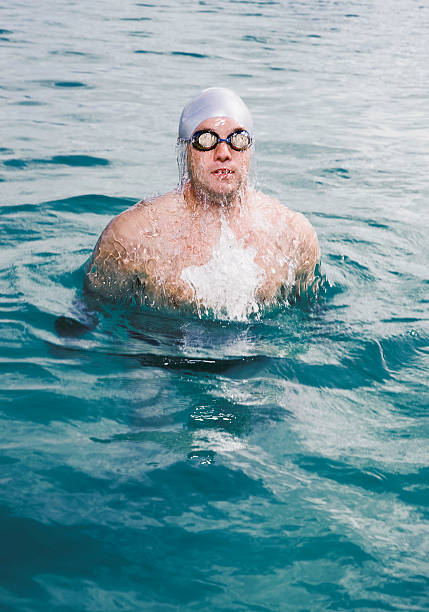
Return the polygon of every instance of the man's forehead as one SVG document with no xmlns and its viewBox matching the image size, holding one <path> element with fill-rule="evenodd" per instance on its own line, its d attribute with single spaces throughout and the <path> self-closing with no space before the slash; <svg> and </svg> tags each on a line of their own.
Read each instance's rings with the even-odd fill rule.
<svg viewBox="0 0 429 612">
<path fill-rule="evenodd" d="M 203 120 L 195 129 L 194 133 L 203 129 L 220 130 L 224 129 L 225 130 L 231 131 L 243 129 L 243 126 L 237 120 L 227 117 L 214 117 Z"/>
</svg>

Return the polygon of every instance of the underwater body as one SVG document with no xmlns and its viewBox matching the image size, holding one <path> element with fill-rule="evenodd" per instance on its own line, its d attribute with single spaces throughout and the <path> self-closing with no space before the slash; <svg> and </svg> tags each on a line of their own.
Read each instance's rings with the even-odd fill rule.
<svg viewBox="0 0 429 612">
<path fill-rule="evenodd" d="M 163 3 L 31 3 L 26 0 L 0 6 L 1 86 L 0 200 L 1 216 L 1 519 L 0 608 L 8 611 L 191 610 L 427 610 L 429 606 L 428 452 L 428 195 L 429 148 L 427 86 L 429 8 L 422 2 L 239 1 Z M 324 281 L 320 297 L 259 312 L 248 301 L 233 300 L 226 311 L 207 313 L 98 301 L 83 292 L 84 266 L 109 219 L 141 199 L 174 188 L 177 176 L 175 142 L 181 107 L 196 91 L 214 84 L 232 88 L 245 99 L 254 115 L 257 187 L 307 216 L 319 235 Z M 225 230 L 209 275 L 228 265 L 227 253 L 258 274 Z M 185 273 L 208 296 L 212 288 L 196 269 Z M 247 293 L 243 273 L 237 281 L 240 298 Z"/>
</svg>

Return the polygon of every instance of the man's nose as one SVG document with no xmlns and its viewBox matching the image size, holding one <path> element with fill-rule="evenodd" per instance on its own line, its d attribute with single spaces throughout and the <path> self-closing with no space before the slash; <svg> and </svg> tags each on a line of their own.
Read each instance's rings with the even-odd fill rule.
<svg viewBox="0 0 429 612">
<path fill-rule="evenodd" d="M 227 159 L 231 159 L 231 152 L 229 147 L 227 143 L 225 142 L 220 142 L 217 146 L 215 150 L 215 159 L 217 160 L 226 161 Z"/>
</svg>

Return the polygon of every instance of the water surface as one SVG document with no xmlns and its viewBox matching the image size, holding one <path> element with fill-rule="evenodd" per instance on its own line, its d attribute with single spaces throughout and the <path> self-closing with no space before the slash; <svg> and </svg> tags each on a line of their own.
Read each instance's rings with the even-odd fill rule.
<svg viewBox="0 0 429 612">
<path fill-rule="evenodd" d="M 427 215 L 429 152 L 427 86 L 429 8 L 422 1 L 300 1 L 141 2 L 35 3 L 24 0 L 0 6 L 0 58 L 1 327 L 1 603 L 4 610 L 293 610 L 428 610 L 428 268 Z M 181 108 L 192 95 L 210 85 L 231 87 L 243 96 L 255 116 L 258 187 L 308 216 L 318 233 L 329 287 L 318 304 L 281 309 L 250 321 L 200 320 L 197 316 L 104 305 L 94 308 L 82 297 L 83 265 L 109 219 L 141 198 L 164 192 L 176 185 L 175 141 Z"/>
</svg>

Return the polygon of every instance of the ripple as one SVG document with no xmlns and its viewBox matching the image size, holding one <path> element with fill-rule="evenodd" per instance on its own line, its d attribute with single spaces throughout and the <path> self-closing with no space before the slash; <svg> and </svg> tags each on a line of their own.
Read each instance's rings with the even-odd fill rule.
<svg viewBox="0 0 429 612">
<path fill-rule="evenodd" d="M 350 179 L 350 172 L 348 169 L 341 167 L 335 167 L 331 168 L 328 168 L 321 170 L 321 174 L 325 175 L 329 175 L 334 174 L 344 179 Z"/>
<path fill-rule="evenodd" d="M 242 40 L 248 42 L 256 42 L 261 44 L 265 44 L 268 42 L 266 38 L 259 37 L 254 35 L 246 35 L 242 37 Z"/>
<path fill-rule="evenodd" d="M 66 88 L 89 88 L 88 84 L 78 81 L 65 81 L 45 80 L 41 80 L 36 82 L 45 87 Z"/>
<path fill-rule="evenodd" d="M 150 17 L 129 17 L 125 18 L 122 18 L 119 20 L 124 21 L 130 21 L 134 22 L 147 21 L 152 21 L 152 18 Z"/>
<path fill-rule="evenodd" d="M 150 32 L 142 31 L 133 31 L 135 32 L 130 32 L 129 31 L 128 36 L 138 38 L 150 38 L 154 35 Z"/>
<path fill-rule="evenodd" d="M 203 59 L 209 57 L 205 54 L 194 52 L 173 51 L 172 51 L 171 55 L 175 56 L 179 56 L 190 57 L 201 59 Z"/>
<path fill-rule="evenodd" d="M 41 205 L 45 208 L 55 211 L 82 213 L 90 211 L 98 214 L 111 215 L 118 214 L 131 205 L 136 203 L 136 199 L 115 197 L 108 196 L 100 194 L 90 194 L 86 195 L 76 196 L 63 199 L 44 202 Z"/>
<path fill-rule="evenodd" d="M 372 467 L 368 468 L 355 466 L 339 461 L 320 456 L 308 456 L 300 455 L 293 460 L 299 467 L 316 474 L 320 477 L 333 480 L 337 483 L 355 487 L 359 487 L 377 494 L 395 494 L 406 503 L 414 505 L 422 509 L 429 507 L 429 490 L 427 485 L 429 473 L 429 468 L 421 468 L 415 473 L 402 474 L 389 473 L 378 468 Z"/>
<path fill-rule="evenodd" d="M 4 29 L 0 29 L 0 41 L 10 42 L 11 41 L 11 37 L 10 39 L 9 35 L 12 35 L 14 32 L 10 30 Z"/>
<path fill-rule="evenodd" d="M 43 106 L 47 104 L 44 102 L 32 100 L 22 100 L 24 101 L 20 101 L 16 102 L 17 105 L 24 106 Z"/>
<path fill-rule="evenodd" d="M 71 166 L 87 167 L 90 166 L 105 166 L 110 164 L 110 161 L 106 159 L 93 156 L 85 155 L 74 155 L 58 155 L 54 156 L 50 159 L 46 160 L 45 164 L 46 163 L 59 164 Z"/>
<path fill-rule="evenodd" d="M 64 165 L 72 167 L 81 167 L 104 166 L 108 165 L 112 162 L 106 159 L 87 155 L 72 154 L 70 155 L 56 155 L 50 158 L 42 159 L 10 159 L 2 162 L 4 166 L 18 169 L 22 169 L 30 166 L 45 165 Z"/>
<path fill-rule="evenodd" d="M 165 55 L 165 52 L 160 51 L 150 50 L 141 49 L 139 50 L 135 50 L 134 53 L 139 54 L 146 54 L 161 55 Z"/>
<path fill-rule="evenodd" d="M 92 53 L 85 52 L 68 49 L 60 49 L 58 50 L 53 50 L 49 52 L 50 55 L 57 56 L 57 55 L 67 57 L 67 56 L 76 57 L 82 57 L 88 59 L 95 60 L 99 60 L 99 56 Z"/>
<path fill-rule="evenodd" d="M 230 73 L 229 76 L 233 78 L 253 78 L 254 75 L 247 73 Z"/>
<path fill-rule="evenodd" d="M 346 255 L 332 254 L 327 254 L 326 260 L 338 263 L 345 267 L 350 269 L 352 273 L 357 274 L 361 279 L 374 282 L 375 278 L 367 266 L 357 261 Z"/>
<path fill-rule="evenodd" d="M 428 339 L 424 334 L 420 335 L 416 334 L 361 341 L 356 346 L 352 346 L 349 354 L 344 354 L 340 364 L 333 363 L 319 364 L 304 363 L 297 359 L 272 359 L 271 362 L 285 379 L 296 381 L 306 386 L 348 389 L 370 386 L 391 379 L 393 374 L 411 366 L 418 361 L 420 357 L 419 352 L 422 347 L 428 346 Z M 351 343 L 350 337 L 345 346 Z"/>
</svg>

